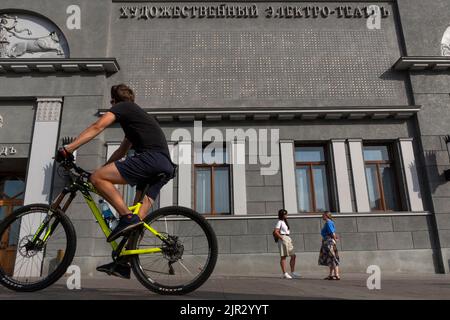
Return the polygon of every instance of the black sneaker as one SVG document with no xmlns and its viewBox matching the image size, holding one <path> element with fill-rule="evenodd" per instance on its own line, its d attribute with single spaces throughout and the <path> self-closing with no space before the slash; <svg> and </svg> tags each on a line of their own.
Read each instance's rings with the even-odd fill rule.
<svg viewBox="0 0 450 320">
<path fill-rule="evenodd" d="M 108 274 L 108 275 L 112 275 L 125 279 L 130 279 L 131 277 L 131 267 L 127 264 L 125 264 L 114 262 L 111 263 L 100 266 L 99 266 L 95 269 L 100 272 L 104 272 Z"/>
<path fill-rule="evenodd" d="M 138 215 L 132 214 L 127 214 L 129 215 L 121 216 L 119 222 L 119 223 L 115 229 L 110 234 L 107 239 L 108 242 L 111 242 L 120 237 L 131 230 L 142 225 L 143 223 Z"/>
</svg>

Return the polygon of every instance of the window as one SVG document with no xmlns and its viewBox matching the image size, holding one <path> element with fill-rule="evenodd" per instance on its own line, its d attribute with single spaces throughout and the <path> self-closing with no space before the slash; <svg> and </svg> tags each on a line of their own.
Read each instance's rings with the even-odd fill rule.
<svg viewBox="0 0 450 320">
<path fill-rule="evenodd" d="M 0 222 L 9 215 L 15 210 L 22 206 L 24 197 L 25 185 L 23 177 L 19 177 L 15 175 L 10 176 L 0 176 Z M 5 239 L 0 239 L 0 242 L 9 246 L 13 246 L 17 245 L 17 241 L 19 233 L 20 223 L 14 223 L 7 234 L 8 241 Z"/>
<path fill-rule="evenodd" d="M 364 145 L 363 150 L 367 185 L 369 196 L 370 207 L 372 211 L 395 211 L 400 209 L 397 183 L 394 164 L 392 160 L 392 155 L 390 146 L 384 145 Z"/>
<path fill-rule="evenodd" d="M 205 148 L 195 151 L 196 162 L 195 167 L 195 208 L 199 213 L 208 214 L 230 214 L 230 167 L 227 163 L 228 155 L 225 147 L 216 147 L 210 151 Z"/>
<path fill-rule="evenodd" d="M 325 152 L 325 148 L 322 146 L 301 146 L 295 148 L 295 157 L 296 167 L 295 171 L 296 177 L 297 197 L 299 212 L 317 212 L 329 210 L 329 196 L 327 176 L 327 165 Z"/>
</svg>

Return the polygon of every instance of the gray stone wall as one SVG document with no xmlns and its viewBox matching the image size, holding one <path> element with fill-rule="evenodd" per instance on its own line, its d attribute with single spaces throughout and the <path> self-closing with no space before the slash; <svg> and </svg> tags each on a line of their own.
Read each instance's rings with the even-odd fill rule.
<svg viewBox="0 0 450 320">
<path fill-rule="evenodd" d="M 439 56 L 441 53 L 440 45 L 444 32 L 449 25 L 450 21 L 448 14 L 450 7 L 450 3 L 445 0 L 424 1 L 418 0 L 396 0 L 400 13 L 400 18 L 405 41 L 405 54 L 411 56 Z"/>
<path fill-rule="evenodd" d="M 260 166 L 247 164 L 246 169 L 247 197 L 247 207 L 249 215 L 255 214 L 259 215 L 263 214 L 276 215 L 279 209 L 283 208 L 283 202 L 282 187 L 281 174 L 279 171 L 276 175 L 268 176 L 264 176 L 260 174 Z"/>
<path fill-rule="evenodd" d="M 432 226 L 436 233 L 435 238 L 440 249 L 440 258 L 439 262 L 440 270 L 449 272 L 450 268 L 450 187 L 444 176 L 444 170 L 450 169 L 450 161 L 448 151 L 443 138 L 450 133 L 450 117 L 448 112 L 450 87 L 450 76 L 448 71 L 438 72 L 413 72 L 409 73 L 414 102 L 422 107 L 417 117 L 417 131 L 421 142 L 418 147 L 418 155 L 422 161 L 423 185 L 425 189 L 425 200 L 429 208 L 434 214 L 432 220 Z M 405 51 L 407 55 L 432 56 L 440 56 L 440 45 L 442 36 L 449 23 L 447 12 L 450 8 L 450 2 L 442 0 L 430 2 L 414 0 L 413 1 L 397 0 L 398 3 L 405 42 Z"/>
<path fill-rule="evenodd" d="M 444 140 L 445 136 L 450 132 L 449 118 L 447 109 L 450 102 L 449 94 L 439 93 L 419 93 L 415 95 L 417 103 L 422 104 L 423 111 L 418 115 L 418 121 L 421 131 L 422 145 L 421 156 L 423 159 L 424 165 L 423 169 L 426 174 L 427 179 L 426 188 L 434 215 L 437 232 L 436 237 L 439 242 L 442 254 L 442 266 L 448 272 L 450 265 L 450 242 L 449 238 L 450 230 L 450 194 L 449 184 L 445 178 L 444 171 L 450 168 L 450 161 L 447 147 Z M 415 78 L 414 73 L 410 77 Z"/>
<path fill-rule="evenodd" d="M 308 19 L 266 19 L 264 10 L 268 5 L 277 6 L 287 4 L 282 2 L 258 2 L 259 17 L 250 19 L 155 19 L 119 18 L 121 6 L 142 6 L 133 4 L 113 3 L 111 7 L 111 39 L 109 55 L 118 57 L 124 70 L 110 78 L 109 84 L 119 81 L 130 82 L 137 91 L 138 102 L 153 108 L 186 108 L 197 107 L 214 108 L 224 106 L 247 108 L 256 107 L 300 107 L 374 105 L 408 105 L 406 77 L 402 74 L 395 74 L 389 69 L 400 55 L 400 47 L 392 2 L 374 2 L 389 9 L 391 15 L 384 19 L 382 28 L 369 30 L 365 19 L 345 19 L 335 17 Z M 308 5 L 336 7 L 340 5 L 367 6 L 366 2 L 345 2 L 339 1 L 327 3 L 311 1 Z M 205 5 L 208 1 L 200 1 L 189 5 Z"/>
<path fill-rule="evenodd" d="M 435 249 L 436 245 L 429 232 L 430 220 L 429 216 L 390 216 L 384 217 L 378 216 L 370 217 L 366 216 L 360 217 L 341 217 L 337 214 L 335 218 L 337 233 L 340 239 L 338 249 L 344 251 L 365 251 L 388 250 L 421 249 Z M 219 251 L 224 254 L 276 253 L 278 252 L 278 245 L 273 241 L 272 232 L 277 221 L 276 214 L 269 218 L 221 220 L 209 220 L 220 240 Z M 297 252 L 319 252 L 321 240 L 320 232 L 324 224 L 318 215 L 309 217 L 290 217 L 289 222 L 291 229 L 291 235 Z"/>
<path fill-rule="evenodd" d="M 0 145 L 23 144 L 29 146 L 31 140 L 35 111 L 33 101 L 0 101 L 0 114 L 2 118 L 0 141 Z M 14 130 L 17 128 L 23 128 L 23 130 Z"/>
<path fill-rule="evenodd" d="M 340 239 L 338 243 L 342 265 L 345 270 L 364 272 L 369 265 L 374 264 L 381 265 L 382 269 L 392 271 L 396 268 L 407 270 L 411 261 L 403 260 L 404 251 L 410 251 L 410 257 L 416 257 L 417 271 L 426 272 L 436 270 L 434 258 L 428 259 L 422 255 L 425 251 L 435 258 L 437 247 L 433 237 L 429 232 L 432 222 L 430 216 L 348 216 L 342 217 L 337 214 L 335 218 L 337 233 Z M 219 251 L 221 255 L 219 268 L 222 272 L 227 273 L 223 265 L 227 265 L 229 259 L 233 259 L 238 267 L 242 263 L 242 268 L 254 268 L 243 272 L 248 273 L 254 271 L 263 272 L 274 271 L 279 268 L 278 259 L 278 245 L 273 241 L 272 232 L 277 220 L 276 214 L 269 218 L 221 220 L 209 220 L 217 234 L 219 242 Z M 321 242 L 320 230 L 323 226 L 323 222 L 319 216 L 303 217 L 290 216 L 289 220 L 294 247 L 299 259 L 299 270 L 318 270 L 317 260 Z M 254 260 L 254 264 L 248 261 L 248 255 Z M 400 260 L 389 260 L 396 255 Z M 397 264 L 405 264 L 403 268 Z M 258 266 L 253 265 L 259 263 L 263 266 Z"/>
</svg>

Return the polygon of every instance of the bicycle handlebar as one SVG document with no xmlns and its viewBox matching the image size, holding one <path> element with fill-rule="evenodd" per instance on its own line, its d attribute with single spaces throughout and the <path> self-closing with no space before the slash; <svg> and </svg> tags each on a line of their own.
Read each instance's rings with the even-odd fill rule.
<svg viewBox="0 0 450 320">
<path fill-rule="evenodd" d="M 75 161 L 72 161 L 67 159 L 62 161 L 61 160 L 60 164 L 62 167 L 68 171 L 69 171 L 72 169 L 77 173 L 84 176 L 88 177 L 92 174 L 91 173 L 83 169 L 75 164 Z"/>
</svg>

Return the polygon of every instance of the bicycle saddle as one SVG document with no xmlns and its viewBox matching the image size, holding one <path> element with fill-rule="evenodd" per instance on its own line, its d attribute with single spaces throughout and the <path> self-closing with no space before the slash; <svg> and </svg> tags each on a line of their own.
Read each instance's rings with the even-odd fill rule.
<svg viewBox="0 0 450 320">
<path fill-rule="evenodd" d="M 159 181 L 165 181 L 167 182 L 176 177 L 176 173 L 178 166 L 179 165 L 173 164 L 174 169 L 173 170 L 171 174 L 168 174 L 164 172 L 158 173 L 156 176 L 156 180 Z"/>
</svg>

